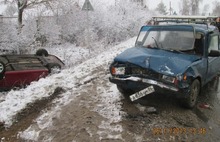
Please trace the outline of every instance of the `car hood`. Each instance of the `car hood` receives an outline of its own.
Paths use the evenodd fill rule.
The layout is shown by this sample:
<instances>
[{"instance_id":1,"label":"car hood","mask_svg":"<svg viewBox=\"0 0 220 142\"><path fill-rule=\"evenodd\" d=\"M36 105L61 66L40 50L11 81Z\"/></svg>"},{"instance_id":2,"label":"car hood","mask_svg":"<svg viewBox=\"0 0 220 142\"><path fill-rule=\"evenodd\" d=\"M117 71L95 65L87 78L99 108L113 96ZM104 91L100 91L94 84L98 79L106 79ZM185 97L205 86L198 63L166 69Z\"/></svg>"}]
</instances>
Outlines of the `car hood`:
<instances>
[{"instance_id":1,"label":"car hood","mask_svg":"<svg viewBox=\"0 0 220 142\"><path fill-rule=\"evenodd\" d=\"M164 49L148 48L134 47L126 50L115 58L114 61L124 63L128 63L136 65L145 68L151 69L159 73L167 75L176 76L176 75L184 73L187 68L194 62L202 58L196 55L191 55L173 51L163 50Z\"/></svg>"}]
</instances>

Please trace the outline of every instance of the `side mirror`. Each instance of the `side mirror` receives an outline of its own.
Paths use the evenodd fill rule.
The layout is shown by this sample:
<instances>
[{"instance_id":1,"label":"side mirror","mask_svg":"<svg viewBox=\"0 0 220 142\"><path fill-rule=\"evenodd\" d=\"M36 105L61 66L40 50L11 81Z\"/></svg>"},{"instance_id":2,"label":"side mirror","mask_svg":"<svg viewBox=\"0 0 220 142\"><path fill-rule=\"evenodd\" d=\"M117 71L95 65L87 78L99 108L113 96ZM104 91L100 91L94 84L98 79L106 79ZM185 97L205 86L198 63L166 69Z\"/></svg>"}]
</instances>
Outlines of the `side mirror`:
<instances>
[{"instance_id":1,"label":"side mirror","mask_svg":"<svg viewBox=\"0 0 220 142\"><path fill-rule=\"evenodd\" d=\"M216 50L211 50L208 56L213 57L219 57L220 55L220 51Z\"/></svg>"}]
</instances>

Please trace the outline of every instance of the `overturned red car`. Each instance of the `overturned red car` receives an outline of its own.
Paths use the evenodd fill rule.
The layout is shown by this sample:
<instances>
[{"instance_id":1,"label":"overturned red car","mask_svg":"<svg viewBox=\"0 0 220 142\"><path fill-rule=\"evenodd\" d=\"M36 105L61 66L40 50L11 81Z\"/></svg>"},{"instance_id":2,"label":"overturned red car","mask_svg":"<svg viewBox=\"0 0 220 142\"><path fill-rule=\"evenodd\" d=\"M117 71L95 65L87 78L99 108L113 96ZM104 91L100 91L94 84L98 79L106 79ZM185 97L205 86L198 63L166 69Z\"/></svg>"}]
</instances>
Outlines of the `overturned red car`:
<instances>
[{"instance_id":1,"label":"overturned red car","mask_svg":"<svg viewBox=\"0 0 220 142\"><path fill-rule=\"evenodd\" d=\"M8 54L4 55L0 55L0 91L5 91L11 89L15 87L21 87L25 86L29 84L33 81L36 81L43 77L45 77L49 74L52 73L56 73L60 71L64 66L64 63L57 57L53 55L48 54L48 52L44 49L40 49L38 50L37 50L36 54L15 55Z\"/></svg>"}]
</instances>

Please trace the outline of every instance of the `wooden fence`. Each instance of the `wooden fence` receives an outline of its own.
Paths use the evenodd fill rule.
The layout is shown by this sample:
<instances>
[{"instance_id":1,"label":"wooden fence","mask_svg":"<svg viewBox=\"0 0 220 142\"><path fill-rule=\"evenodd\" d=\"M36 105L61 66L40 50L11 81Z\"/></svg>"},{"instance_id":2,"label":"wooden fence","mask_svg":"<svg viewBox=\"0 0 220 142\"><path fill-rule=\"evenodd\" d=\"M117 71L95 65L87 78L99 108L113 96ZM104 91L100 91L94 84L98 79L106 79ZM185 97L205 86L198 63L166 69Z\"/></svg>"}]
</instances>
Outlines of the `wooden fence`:
<instances>
[{"instance_id":1,"label":"wooden fence","mask_svg":"<svg viewBox=\"0 0 220 142\"><path fill-rule=\"evenodd\" d=\"M0 23L12 23L17 22L17 17L8 17L1 15L0 16Z\"/></svg>"}]
</instances>

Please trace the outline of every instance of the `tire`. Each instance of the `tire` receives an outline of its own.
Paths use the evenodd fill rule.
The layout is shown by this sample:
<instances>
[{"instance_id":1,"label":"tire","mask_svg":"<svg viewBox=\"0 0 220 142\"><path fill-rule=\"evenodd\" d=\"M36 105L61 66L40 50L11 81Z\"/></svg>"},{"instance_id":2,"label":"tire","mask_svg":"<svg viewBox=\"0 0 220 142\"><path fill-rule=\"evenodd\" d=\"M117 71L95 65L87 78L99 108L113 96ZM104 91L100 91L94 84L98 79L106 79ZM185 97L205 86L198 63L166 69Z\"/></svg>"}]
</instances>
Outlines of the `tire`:
<instances>
[{"instance_id":1,"label":"tire","mask_svg":"<svg viewBox=\"0 0 220 142\"><path fill-rule=\"evenodd\" d=\"M48 56L49 55L47 50L45 49L39 49L36 51L36 55L39 56Z\"/></svg>"},{"instance_id":2,"label":"tire","mask_svg":"<svg viewBox=\"0 0 220 142\"><path fill-rule=\"evenodd\" d=\"M0 61L0 80L4 78L5 68L5 64L4 63Z\"/></svg>"},{"instance_id":3,"label":"tire","mask_svg":"<svg viewBox=\"0 0 220 142\"><path fill-rule=\"evenodd\" d=\"M195 79L192 83L190 87L190 91L188 97L184 99L183 105L187 108L188 108L192 109L196 104L198 96L200 93L201 86L200 85L200 81L197 79Z\"/></svg>"},{"instance_id":4,"label":"tire","mask_svg":"<svg viewBox=\"0 0 220 142\"><path fill-rule=\"evenodd\" d=\"M61 65L60 65L57 63L49 63L47 66L47 67L49 71L49 73L53 74L58 73L61 71Z\"/></svg>"}]
</instances>

